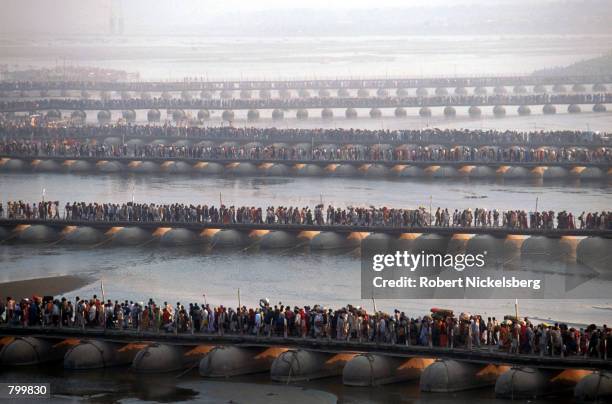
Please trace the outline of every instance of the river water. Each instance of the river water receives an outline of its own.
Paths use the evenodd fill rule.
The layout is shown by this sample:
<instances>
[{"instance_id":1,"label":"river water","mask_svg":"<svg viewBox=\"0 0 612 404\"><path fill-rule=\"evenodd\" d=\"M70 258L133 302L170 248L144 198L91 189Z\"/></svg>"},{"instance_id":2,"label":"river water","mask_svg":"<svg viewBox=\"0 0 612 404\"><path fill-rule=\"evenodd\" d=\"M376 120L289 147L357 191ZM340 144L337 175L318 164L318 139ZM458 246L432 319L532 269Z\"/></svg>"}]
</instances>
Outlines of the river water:
<instances>
[{"instance_id":1,"label":"river water","mask_svg":"<svg viewBox=\"0 0 612 404\"><path fill-rule=\"evenodd\" d=\"M270 382L268 373L237 377L221 381L207 381L198 376L196 370L185 374L170 373L158 375L152 374L138 374L127 369L98 371L71 371L58 369L58 365L46 365L38 368L36 372L29 368L10 370L2 373L3 381L50 383L55 396L51 403L64 403L75 402L75 397L86 397L93 402L107 403L119 401L123 403L140 402L175 402L224 403L230 402L245 403L285 403L290 402L295 404L330 403L336 397L344 403L358 404L383 403L471 404L475 400L492 404L505 404L508 400L496 399L493 388L487 388L449 394L423 393L419 391L418 380L376 387L354 387L344 386L340 376L304 382L292 383L290 387L279 383ZM529 400L534 404L553 402L561 404L572 403L571 394L563 394L547 400ZM210 385L222 383L234 400L222 399L211 390ZM263 389L265 394L254 394L253 386Z\"/></svg>"},{"instance_id":2,"label":"river water","mask_svg":"<svg viewBox=\"0 0 612 404\"><path fill-rule=\"evenodd\" d=\"M197 38L193 37L57 38L0 39L0 63L23 67L52 66L63 63L109 67L138 72L145 79L178 79L188 76L212 79L365 76L493 75L527 73L535 69L561 65L600 55L611 47L611 37L567 36L460 36L456 37L268 38ZM360 299L359 254L345 251L317 253L301 250L262 252L194 248L80 248L65 246L0 245L0 282L67 274L91 274L104 281L106 298L188 302L198 300L235 306L239 287L242 304L255 305L262 297L292 305L321 304L335 307L349 303L372 309L372 301ZM0 200L39 200L44 189L47 200L118 202L152 202L219 203L241 205L314 205L321 201L337 205L382 205L413 208L419 205L454 208L534 209L537 197L540 210L611 210L612 188L608 182L563 182L463 180L410 180L327 178L250 178L147 175L84 175L41 173L1 173L0 178ZM586 129L609 131L612 127L612 114L568 115L470 119L417 118L372 120L367 118L350 121L340 118L328 123L315 118L303 123L290 119L275 125L311 127L417 128L427 126L508 129ZM444 397L419 395L417 384L402 384L380 389L346 389L337 378L308 384L308 387L331 392L347 402L395 402L407 398L414 401L451 400L457 402L493 399L492 389ZM532 317L580 323L612 323L612 299L520 301L521 312ZM503 300L479 301L457 300L447 301L405 300L376 302L379 309L391 310L396 307L412 315L424 314L436 304L498 317L514 311L514 301ZM95 373L88 380L91 391L102 392L124 388L118 396L133 401L191 399L190 393L182 390L160 398L139 383ZM27 376L52 379L71 393L81 395L73 386L83 383L84 376L40 370ZM99 281L68 293L67 297L100 295ZM23 381L24 374L4 372L3 377ZM257 125L272 125L267 119Z\"/></svg>"}]
</instances>

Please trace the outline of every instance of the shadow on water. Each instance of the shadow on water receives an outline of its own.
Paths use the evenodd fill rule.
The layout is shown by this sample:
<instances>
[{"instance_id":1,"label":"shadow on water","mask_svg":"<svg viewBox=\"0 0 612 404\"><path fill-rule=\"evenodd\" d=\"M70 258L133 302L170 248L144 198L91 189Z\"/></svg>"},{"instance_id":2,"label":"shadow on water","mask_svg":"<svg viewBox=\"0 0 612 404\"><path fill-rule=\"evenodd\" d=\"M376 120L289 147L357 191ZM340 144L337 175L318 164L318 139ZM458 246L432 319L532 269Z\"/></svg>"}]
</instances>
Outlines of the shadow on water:
<instances>
[{"instance_id":1,"label":"shadow on water","mask_svg":"<svg viewBox=\"0 0 612 404\"><path fill-rule=\"evenodd\" d=\"M112 368L99 370L77 371L63 370L61 363L51 363L39 366L7 369L1 373L2 382L39 383L50 383L52 395L56 397L71 399L85 399L92 402L111 403L127 399L133 399L137 401L170 402L193 400L199 393L195 391L177 386L176 373L158 374L139 374L132 371L128 368Z\"/></svg>"},{"instance_id":2,"label":"shadow on water","mask_svg":"<svg viewBox=\"0 0 612 404\"><path fill-rule=\"evenodd\" d=\"M180 377L180 373L149 374L138 374L127 368L120 368L86 371L70 371L62 369L60 362L40 366L1 370L0 376L4 382L50 383L53 395L57 398L74 399L84 399L91 402L109 403L127 400L137 402L145 401L162 403L179 401L210 402L220 402L208 393L215 392L207 383L212 379L202 379L195 369ZM339 403L354 404L399 403L429 403L440 404L461 403L470 404L475 402L482 403L502 404L509 401L496 398L493 386L461 392L443 394L420 392L418 380L398 383L375 387L353 387L344 385L340 376L289 384L302 390L320 391L337 397ZM274 386L279 388L287 385L271 381L268 372L252 375L235 377L230 379L214 380L215 383L228 384L221 387L228 394L237 396L238 400L225 402L242 402L238 397L244 397L245 392L238 391L244 386ZM554 396L529 401L534 404L543 403L573 403L571 394Z\"/></svg>"},{"instance_id":3,"label":"shadow on water","mask_svg":"<svg viewBox=\"0 0 612 404\"><path fill-rule=\"evenodd\" d=\"M476 402L497 404L508 403L508 400L496 399L493 386L461 392L443 394L435 393L424 393L420 391L418 380L397 383L374 387L363 387L345 386L342 381L342 377L332 377L290 384L307 389L314 389L323 391L336 395L339 403L354 404L393 403L425 403L442 404L459 403L472 404ZM271 381L267 372L255 375L241 376L227 380L228 383L241 382L263 384L279 384ZM542 399L529 401L533 404L554 402L562 404L573 402L570 396L553 396Z\"/></svg>"}]
</instances>

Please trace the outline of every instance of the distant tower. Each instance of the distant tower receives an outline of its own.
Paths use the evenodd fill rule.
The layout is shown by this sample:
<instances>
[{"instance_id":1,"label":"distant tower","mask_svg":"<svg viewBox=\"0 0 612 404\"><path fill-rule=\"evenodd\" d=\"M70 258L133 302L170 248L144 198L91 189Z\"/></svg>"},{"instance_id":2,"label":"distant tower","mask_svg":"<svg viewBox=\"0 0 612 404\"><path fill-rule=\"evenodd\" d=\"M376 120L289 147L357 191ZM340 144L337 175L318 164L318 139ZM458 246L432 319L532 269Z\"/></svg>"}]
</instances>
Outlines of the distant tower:
<instances>
[{"instance_id":1,"label":"distant tower","mask_svg":"<svg viewBox=\"0 0 612 404\"><path fill-rule=\"evenodd\" d=\"M115 34L122 35L124 31L124 24L123 9L122 0L110 0L110 16L109 23L110 33L114 35Z\"/></svg>"}]
</instances>

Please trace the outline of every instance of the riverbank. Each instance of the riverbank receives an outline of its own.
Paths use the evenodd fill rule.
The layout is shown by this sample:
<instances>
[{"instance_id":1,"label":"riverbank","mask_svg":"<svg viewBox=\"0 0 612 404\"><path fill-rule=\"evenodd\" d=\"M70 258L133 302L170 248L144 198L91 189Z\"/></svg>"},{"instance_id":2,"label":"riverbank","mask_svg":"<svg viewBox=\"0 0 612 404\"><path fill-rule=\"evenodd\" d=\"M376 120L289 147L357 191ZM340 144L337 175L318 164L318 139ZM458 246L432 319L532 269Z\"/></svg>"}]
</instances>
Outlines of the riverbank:
<instances>
[{"instance_id":1,"label":"riverbank","mask_svg":"<svg viewBox=\"0 0 612 404\"><path fill-rule=\"evenodd\" d=\"M23 280L0 283L0 297L13 296L19 297L36 295L38 296L51 295L60 295L81 288L90 284L95 281L95 278L88 274L86 275L62 275L49 277L45 277Z\"/></svg>"}]
</instances>

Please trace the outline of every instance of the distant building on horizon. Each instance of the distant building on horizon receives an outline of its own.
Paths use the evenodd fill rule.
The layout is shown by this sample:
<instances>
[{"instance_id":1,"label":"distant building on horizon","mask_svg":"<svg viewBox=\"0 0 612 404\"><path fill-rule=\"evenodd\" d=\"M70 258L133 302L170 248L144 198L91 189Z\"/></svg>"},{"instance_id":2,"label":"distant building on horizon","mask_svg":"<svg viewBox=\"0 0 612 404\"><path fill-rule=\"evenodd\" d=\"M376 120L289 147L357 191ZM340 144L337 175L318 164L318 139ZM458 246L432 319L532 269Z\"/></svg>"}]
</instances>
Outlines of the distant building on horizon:
<instances>
[{"instance_id":1,"label":"distant building on horizon","mask_svg":"<svg viewBox=\"0 0 612 404\"><path fill-rule=\"evenodd\" d=\"M110 15L109 22L110 34L115 35L123 35L124 31L124 24L123 7L122 0L110 0Z\"/></svg>"}]
</instances>

